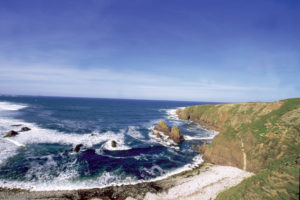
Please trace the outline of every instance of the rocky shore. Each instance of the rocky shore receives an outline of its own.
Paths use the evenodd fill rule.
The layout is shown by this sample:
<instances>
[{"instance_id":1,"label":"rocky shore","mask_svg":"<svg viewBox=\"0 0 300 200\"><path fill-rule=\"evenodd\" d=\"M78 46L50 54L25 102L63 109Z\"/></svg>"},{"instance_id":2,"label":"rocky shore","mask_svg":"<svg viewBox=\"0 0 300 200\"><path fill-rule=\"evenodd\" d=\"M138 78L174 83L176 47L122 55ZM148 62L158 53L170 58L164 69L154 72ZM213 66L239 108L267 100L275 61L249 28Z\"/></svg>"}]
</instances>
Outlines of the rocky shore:
<instances>
[{"instance_id":1,"label":"rocky shore","mask_svg":"<svg viewBox=\"0 0 300 200\"><path fill-rule=\"evenodd\" d=\"M80 200L100 199L104 200L113 199L128 200L139 199L159 200L170 199L251 199L297 199L299 195L300 141L300 98L267 103L245 103L191 106L176 112L181 120L188 120L198 123L207 128L219 131L219 133L208 147L199 148L199 152L204 153L203 158L205 162L196 168L159 180L128 185L112 186L104 188L58 191L34 191L0 188L0 199L37 199L60 200L65 199ZM171 130L161 121L154 130L161 132L166 135L176 143L180 143L183 139L178 129Z\"/></svg>"},{"instance_id":2,"label":"rocky shore","mask_svg":"<svg viewBox=\"0 0 300 200\"><path fill-rule=\"evenodd\" d=\"M182 172L174 172L177 174L154 181L144 182L128 185L111 186L103 188L97 188L74 190L39 191L35 191L23 189L0 188L0 199L11 200L35 199L46 200L61 200L65 199L80 200L100 199L104 200L111 199L129 200L138 199L136 200L145 199L153 200L156 199L191 199L195 198L208 199L215 198L219 192L242 181L246 177L250 176L251 174L235 168L229 167L215 166L208 163L205 163L190 170ZM164 121L160 121L154 129L154 133L158 134L163 139L172 140L175 144L183 141L184 139L178 127L174 126L170 129L165 123ZM31 130L30 128L20 125L16 125L16 127L21 127L19 131L9 131L4 137L7 139ZM78 152L85 148L81 143L74 147L74 152ZM112 140L111 143L112 147L116 147L118 144ZM177 187L186 187L186 190L181 190ZM200 146L196 148L199 150Z\"/></svg>"},{"instance_id":3,"label":"rocky shore","mask_svg":"<svg viewBox=\"0 0 300 200\"><path fill-rule=\"evenodd\" d=\"M0 188L0 199L13 200L34 199L61 200L65 199L80 200L100 199L105 200L111 199L130 200L137 200L146 199L144 200L165 199L214 199L217 195L221 191L237 184L247 177L251 176L253 174L231 167L227 167L212 165L208 163L204 163L199 166L187 171L182 172L159 180L139 183L128 185L111 186L103 188L98 188L74 190L41 191L34 191L22 189L18 189ZM160 121L154 129L154 134L162 134L175 143L181 143L184 139L180 132L179 128L175 126L170 129L165 123L164 121ZM27 131L31 128L25 127L15 134L11 131L4 137L13 137L21 132ZM75 152L79 152L82 148L82 144L78 144L74 149ZM197 151L202 154L202 148L199 144ZM181 190L184 186L186 190ZM113 146L117 144L112 144Z\"/></svg>"},{"instance_id":4,"label":"rocky shore","mask_svg":"<svg viewBox=\"0 0 300 200\"><path fill-rule=\"evenodd\" d=\"M49 200L100 200L98 199L107 200L115 199L118 200L139 200L144 199L149 200L160 199L158 200L169 199L201 199L203 200L214 199L218 193L241 182L245 178L250 176L253 174L231 167L217 166L206 163L200 166L188 171L183 172L166 178L165 179L149 182L139 183L131 185L112 186L104 188L100 188L76 190L54 191L34 191L15 189L0 188L0 199L13 200L26 200L30 199Z\"/></svg>"}]
</instances>

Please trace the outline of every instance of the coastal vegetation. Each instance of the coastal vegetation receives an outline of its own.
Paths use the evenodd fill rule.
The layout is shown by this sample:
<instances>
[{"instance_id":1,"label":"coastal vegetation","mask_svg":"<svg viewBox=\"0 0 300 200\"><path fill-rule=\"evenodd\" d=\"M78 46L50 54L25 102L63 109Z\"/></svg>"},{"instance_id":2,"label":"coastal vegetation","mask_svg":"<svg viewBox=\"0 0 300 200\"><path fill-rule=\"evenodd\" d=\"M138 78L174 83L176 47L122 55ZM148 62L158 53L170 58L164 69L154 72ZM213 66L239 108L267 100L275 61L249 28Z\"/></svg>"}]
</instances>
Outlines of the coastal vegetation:
<instances>
[{"instance_id":1,"label":"coastal vegetation","mask_svg":"<svg viewBox=\"0 0 300 200\"><path fill-rule=\"evenodd\" d=\"M193 121L199 123L207 128L216 130L220 132L213 140L205 152L203 157L205 161L215 164L233 166L255 173L255 175L244 180L238 185L223 192L218 195L217 199L298 199L299 195L300 144L300 98L294 98L268 103L258 102L210 105L191 106L177 112L180 119Z\"/></svg>"}]
</instances>

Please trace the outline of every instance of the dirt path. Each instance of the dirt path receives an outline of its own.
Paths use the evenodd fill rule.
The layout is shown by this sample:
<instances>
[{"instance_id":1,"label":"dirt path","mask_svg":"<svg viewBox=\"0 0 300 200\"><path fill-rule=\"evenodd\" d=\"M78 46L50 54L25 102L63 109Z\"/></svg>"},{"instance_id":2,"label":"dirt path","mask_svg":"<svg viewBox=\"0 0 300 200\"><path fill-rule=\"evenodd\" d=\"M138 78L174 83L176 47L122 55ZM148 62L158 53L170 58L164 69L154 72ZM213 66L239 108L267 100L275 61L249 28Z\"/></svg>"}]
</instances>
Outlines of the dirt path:
<instances>
[{"instance_id":1,"label":"dirt path","mask_svg":"<svg viewBox=\"0 0 300 200\"><path fill-rule=\"evenodd\" d=\"M244 144L241 137L240 141L241 139L241 149L243 156L243 170L245 170L246 172L247 166L247 159L244 147Z\"/></svg>"}]
</instances>

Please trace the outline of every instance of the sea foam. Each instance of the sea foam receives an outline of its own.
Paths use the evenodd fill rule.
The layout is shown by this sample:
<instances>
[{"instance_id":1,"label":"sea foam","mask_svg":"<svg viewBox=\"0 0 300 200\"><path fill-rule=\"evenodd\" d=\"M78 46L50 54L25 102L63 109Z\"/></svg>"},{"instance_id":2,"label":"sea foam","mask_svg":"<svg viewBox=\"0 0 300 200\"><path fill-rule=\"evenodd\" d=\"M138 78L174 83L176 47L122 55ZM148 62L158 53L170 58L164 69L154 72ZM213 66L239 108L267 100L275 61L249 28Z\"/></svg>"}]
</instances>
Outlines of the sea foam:
<instances>
[{"instance_id":1,"label":"sea foam","mask_svg":"<svg viewBox=\"0 0 300 200\"><path fill-rule=\"evenodd\" d=\"M136 126L129 126L128 129L123 129L118 132L109 131L103 132L94 131L94 132L82 134L71 133L67 133L55 130L42 128L34 123L28 123L20 120L5 118L1 118L0 121L1 136L3 137L6 131L13 130L17 131L21 128L12 125L21 124L32 129L26 132L20 132L20 134L12 138L0 138L0 165L8 158L15 155L18 149L37 143L56 143L75 146L82 143L85 147L91 147L100 144L96 152L102 149L111 151L116 150L123 151L132 148L130 144L126 144L125 137L129 136L135 139L151 143L159 143L162 145L175 148L175 152L180 148L166 138L165 142L160 141L153 137L148 138L141 134ZM60 171L58 176L52 176L46 171L58 166L52 155L47 155L47 159L46 163L42 165L34 162L24 177L32 181L24 181L0 180L0 187L17 188L21 188L35 190L60 190L77 189L101 187L105 187L111 185L132 184L162 179L167 177L193 168L202 163L202 158L200 154L193 158L193 162L182 167L171 170L162 169L159 165L154 165L150 168L144 169L140 169L152 176L158 176L157 178L144 180L137 180L137 178L116 172L102 172L98 177L84 180L78 179L79 175L75 165L75 161L68 164L65 169ZM15 111L28 107L25 105L20 105L3 102L0 102L0 110L6 110ZM177 109L164 109L168 118L179 122L176 113ZM117 142L117 148L113 148L111 144L112 139ZM143 159L143 155L135 156L136 160ZM149 133L154 129L152 128ZM154 154L153 156L159 156Z\"/></svg>"},{"instance_id":2,"label":"sea foam","mask_svg":"<svg viewBox=\"0 0 300 200\"><path fill-rule=\"evenodd\" d=\"M22 109L27 107L27 106L22 104L18 104L6 102L0 102L0 111L3 110L7 110L14 111Z\"/></svg>"}]
</instances>

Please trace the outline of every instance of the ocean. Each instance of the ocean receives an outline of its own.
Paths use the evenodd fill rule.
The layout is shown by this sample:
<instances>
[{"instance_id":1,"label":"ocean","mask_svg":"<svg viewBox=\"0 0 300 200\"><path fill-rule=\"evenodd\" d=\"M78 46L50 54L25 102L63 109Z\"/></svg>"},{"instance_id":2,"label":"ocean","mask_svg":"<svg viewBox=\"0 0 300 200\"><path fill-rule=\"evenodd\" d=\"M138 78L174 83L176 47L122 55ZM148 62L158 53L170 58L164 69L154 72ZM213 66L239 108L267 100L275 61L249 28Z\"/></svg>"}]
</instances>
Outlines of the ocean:
<instances>
[{"instance_id":1,"label":"ocean","mask_svg":"<svg viewBox=\"0 0 300 200\"><path fill-rule=\"evenodd\" d=\"M45 97L23 96L0 96L0 187L29 189L34 190L64 190L103 187L111 185L129 184L160 179L182 171L187 170L199 165L202 161L202 156L196 153L192 145L202 144L205 140L208 144L217 133L213 131L206 130L198 124L178 119L176 115L176 109L192 105L212 104L212 102L155 101L149 100L134 100L112 99ZM153 135L153 128L161 120L165 120L168 126L178 125L185 140L178 145L169 140L163 141ZM21 132L16 136L8 138L3 138L9 130L19 131L21 127L30 127L31 131ZM79 144L83 145L78 153L73 150ZM113 140L117 143L116 147L111 146Z\"/></svg>"}]
</instances>

